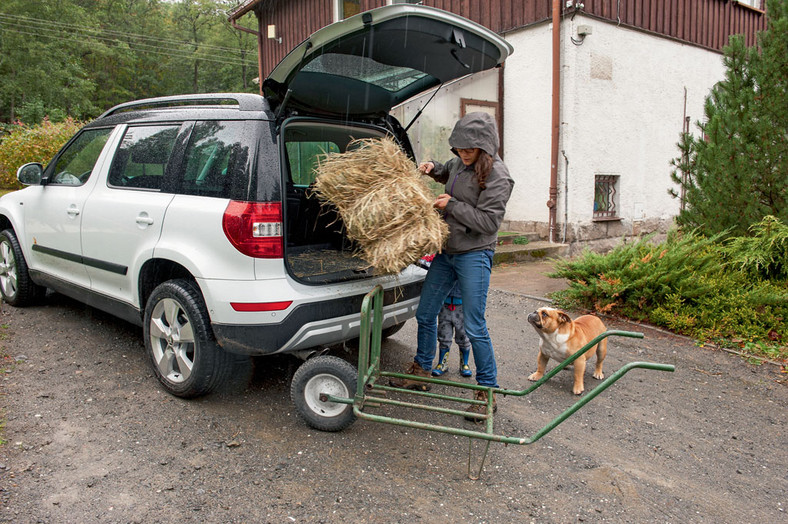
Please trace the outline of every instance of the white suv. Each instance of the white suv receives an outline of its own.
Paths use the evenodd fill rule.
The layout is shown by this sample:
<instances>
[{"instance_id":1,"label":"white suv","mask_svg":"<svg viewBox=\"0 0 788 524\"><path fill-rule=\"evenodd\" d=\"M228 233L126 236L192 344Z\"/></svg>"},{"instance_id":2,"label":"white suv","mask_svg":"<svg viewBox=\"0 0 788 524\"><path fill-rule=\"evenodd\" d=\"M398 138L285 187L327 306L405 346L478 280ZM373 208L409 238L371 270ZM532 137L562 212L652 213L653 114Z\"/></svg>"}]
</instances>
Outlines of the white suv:
<instances>
[{"instance_id":1,"label":"white suv","mask_svg":"<svg viewBox=\"0 0 788 524\"><path fill-rule=\"evenodd\" d=\"M50 288L143 327L146 347L158 380L174 395L192 397L208 393L228 377L239 356L294 352L304 357L317 348L357 337L362 296L379 283L385 288L384 326L390 334L415 314L425 271L412 265L397 276L378 276L355 253L335 212L322 206L309 192L316 160L323 152L343 152L352 139L392 135L412 157L412 149L405 131L388 113L393 105L446 81L500 64L512 50L503 40L480 26L444 11L417 6L396 5L369 11L318 31L285 58L264 83L265 94L204 94L142 100L116 106L80 130L45 168L37 162L20 167L17 178L28 187L0 198L0 291L4 300L15 306L30 305Z\"/></svg>"}]
</instances>

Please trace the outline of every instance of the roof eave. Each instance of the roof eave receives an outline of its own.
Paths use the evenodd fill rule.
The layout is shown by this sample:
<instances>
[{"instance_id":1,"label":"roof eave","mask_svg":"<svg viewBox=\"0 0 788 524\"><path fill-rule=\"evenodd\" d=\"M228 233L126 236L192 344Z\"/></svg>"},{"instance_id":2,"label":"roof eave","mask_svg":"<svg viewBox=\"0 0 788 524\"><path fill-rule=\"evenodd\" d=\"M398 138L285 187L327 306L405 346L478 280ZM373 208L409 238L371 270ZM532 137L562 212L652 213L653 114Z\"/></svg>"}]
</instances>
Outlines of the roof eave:
<instances>
[{"instance_id":1,"label":"roof eave","mask_svg":"<svg viewBox=\"0 0 788 524\"><path fill-rule=\"evenodd\" d=\"M239 19L254 9L257 5L264 0L244 0L243 2L229 13L228 18L231 21L235 21Z\"/></svg>"}]
</instances>

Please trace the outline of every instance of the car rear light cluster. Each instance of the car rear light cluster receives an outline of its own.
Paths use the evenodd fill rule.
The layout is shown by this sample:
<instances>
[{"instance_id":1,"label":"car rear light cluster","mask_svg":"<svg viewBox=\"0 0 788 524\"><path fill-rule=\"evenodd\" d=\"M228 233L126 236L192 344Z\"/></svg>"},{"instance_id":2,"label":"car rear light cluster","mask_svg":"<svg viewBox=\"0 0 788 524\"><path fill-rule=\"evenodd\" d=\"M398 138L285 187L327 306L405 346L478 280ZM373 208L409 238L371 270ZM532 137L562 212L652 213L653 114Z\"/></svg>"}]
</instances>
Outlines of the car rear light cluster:
<instances>
[{"instance_id":1,"label":"car rear light cluster","mask_svg":"<svg viewBox=\"0 0 788 524\"><path fill-rule=\"evenodd\" d=\"M243 254L256 258L283 258L282 213L282 207L280 202L254 202L230 201L224 213L222 222L225 235L234 247Z\"/></svg>"}]
</instances>

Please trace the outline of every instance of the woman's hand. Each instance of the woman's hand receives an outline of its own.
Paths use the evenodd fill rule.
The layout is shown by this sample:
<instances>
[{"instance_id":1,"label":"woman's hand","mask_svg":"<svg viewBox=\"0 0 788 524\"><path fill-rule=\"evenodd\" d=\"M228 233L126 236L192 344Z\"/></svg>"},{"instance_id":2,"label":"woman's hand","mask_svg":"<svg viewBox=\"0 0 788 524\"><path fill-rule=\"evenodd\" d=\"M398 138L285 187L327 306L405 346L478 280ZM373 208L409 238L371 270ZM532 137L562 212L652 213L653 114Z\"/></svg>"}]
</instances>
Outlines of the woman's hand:
<instances>
[{"instance_id":1,"label":"woman's hand","mask_svg":"<svg viewBox=\"0 0 788 524\"><path fill-rule=\"evenodd\" d=\"M448 194L442 194L438 196L433 204L433 208L434 207L441 210L445 209L448 203L452 196Z\"/></svg>"},{"instance_id":2,"label":"woman's hand","mask_svg":"<svg viewBox=\"0 0 788 524\"><path fill-rule=\"evenodd\" d=\"M420 164L419 163L418 170L426 174L429 174L434 168L435 167L433 162L424 162Z\"/></svg>"}]
</instances>

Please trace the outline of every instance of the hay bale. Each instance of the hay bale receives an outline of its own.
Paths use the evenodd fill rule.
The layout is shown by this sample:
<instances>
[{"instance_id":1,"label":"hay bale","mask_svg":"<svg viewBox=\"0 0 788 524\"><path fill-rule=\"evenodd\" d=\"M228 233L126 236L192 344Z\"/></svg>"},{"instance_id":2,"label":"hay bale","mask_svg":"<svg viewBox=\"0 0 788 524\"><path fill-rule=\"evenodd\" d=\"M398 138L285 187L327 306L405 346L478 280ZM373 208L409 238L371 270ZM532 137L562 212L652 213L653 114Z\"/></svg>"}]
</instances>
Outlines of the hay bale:
<instances>
[{"instance_id":1,"label":"hay bale","mask_svg":"<svg viewBox=\"0 0 788 524\"><path fill-rule=\"evenodd\" d=\"M433 207L434 196L415 164L404 153L393 139L388 137L381 139L366 139L354 140L345 153L329 153L319 159L314 189L321 200L334 205L343 221L349 238L358 244L361 256L381 274L396 274L426 254L440 252L448 235L448 226Z\"/></svg>"}]
</instances>

